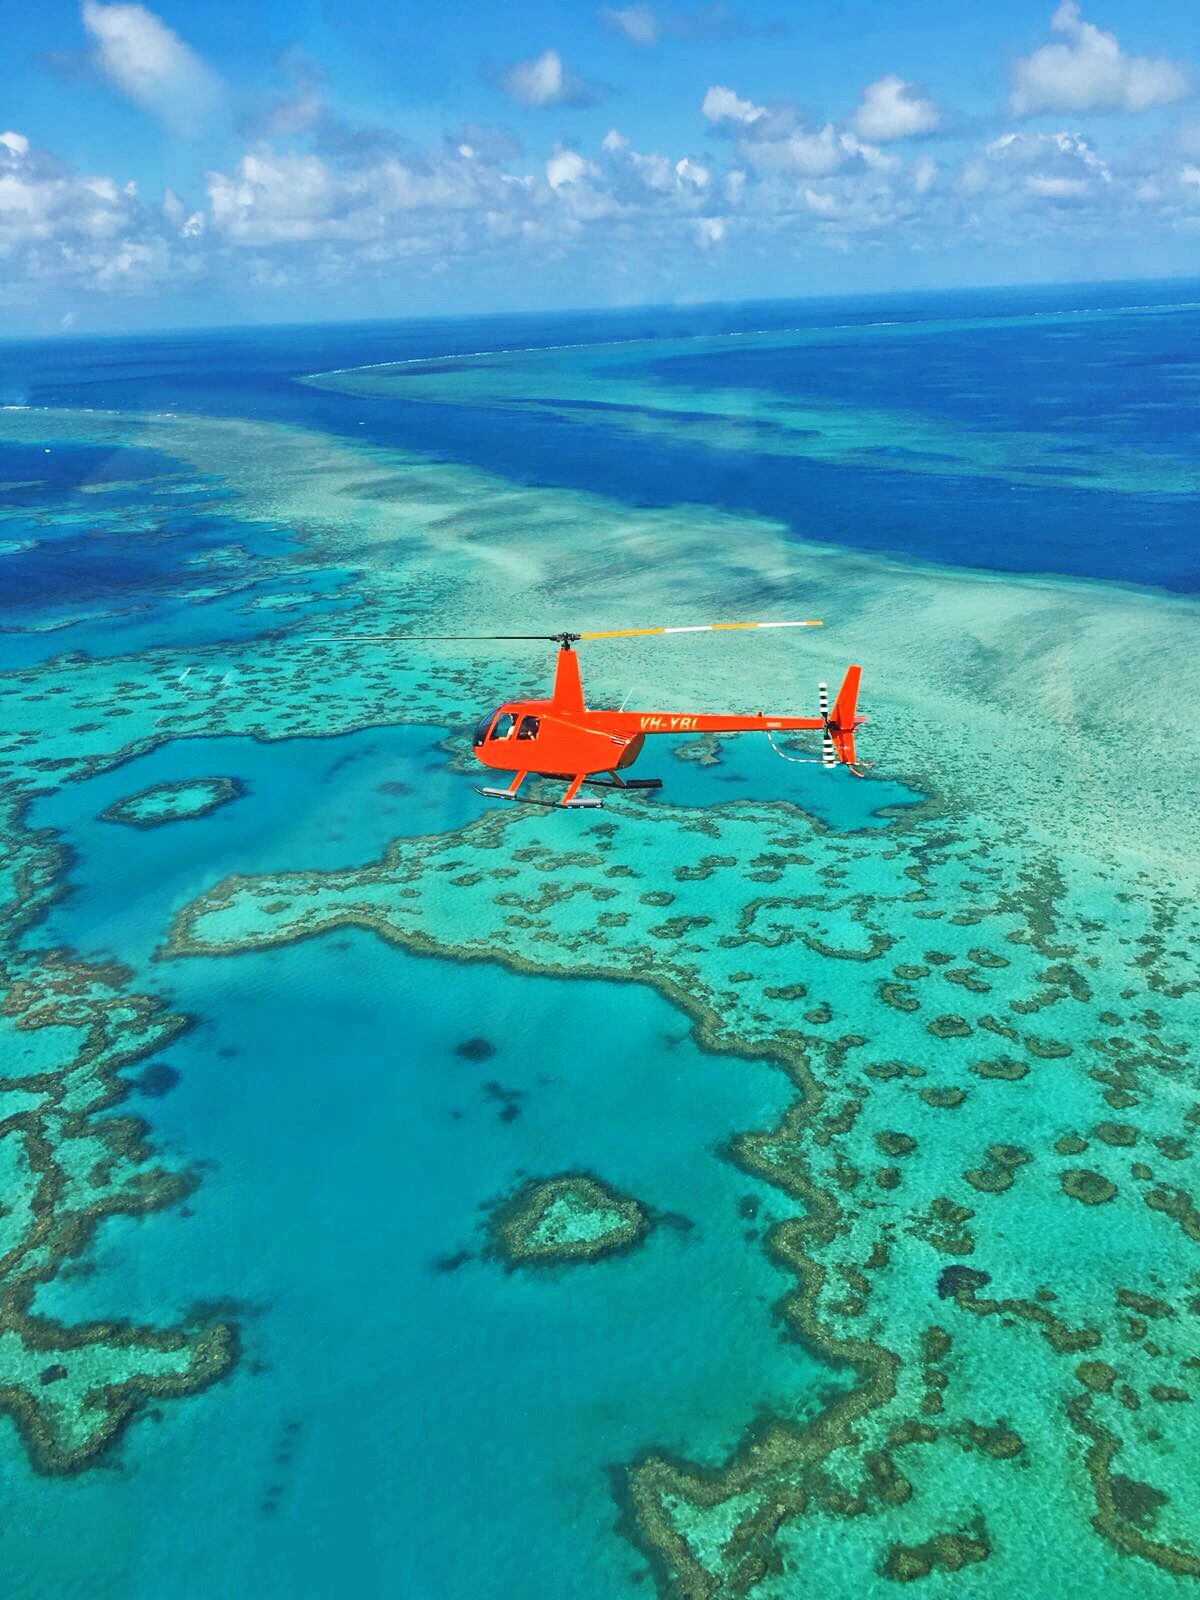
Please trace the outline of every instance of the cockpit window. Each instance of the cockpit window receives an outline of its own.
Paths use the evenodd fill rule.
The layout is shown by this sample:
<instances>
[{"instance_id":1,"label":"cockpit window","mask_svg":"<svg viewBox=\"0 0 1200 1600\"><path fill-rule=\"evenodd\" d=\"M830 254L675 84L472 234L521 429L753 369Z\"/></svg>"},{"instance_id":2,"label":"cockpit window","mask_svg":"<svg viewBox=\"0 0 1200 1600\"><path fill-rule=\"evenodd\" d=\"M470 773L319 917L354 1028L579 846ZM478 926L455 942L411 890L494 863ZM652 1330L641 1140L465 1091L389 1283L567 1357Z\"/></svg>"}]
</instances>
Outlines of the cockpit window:
<instances>
[{"instance_id":1,"label":"cockpit window","mask_svg":"<svg viewBox=\"0 0 1200 1600\"><path fill-rule=\"evenodd\" d=\"M525 715L521 720L516 738L523 740L536 738L539 730L540 720L537 716Z\"/></svg>"},{"instance_id":2,"label":"cockpit window","mask_svg":"<svg viewBox=\"0 0 1200 1600\"><path fill-rule=\"evenodd\" d=\"M515 719L511 713L503 712L498 718L490 734L492 740L507 738L513 729Z\"/></svg>"},{"instance_id":3,"label":"cockpit window","mask_svg":"<svg viewBox=\"0 0 1200 1600\"><path fill-rule=\"evenodd\" d=\"M496 714L494 710L483 716L478 723L473 736L473 746L483 745L487 737L488 731Z\"/></svg>"}]
</instances>

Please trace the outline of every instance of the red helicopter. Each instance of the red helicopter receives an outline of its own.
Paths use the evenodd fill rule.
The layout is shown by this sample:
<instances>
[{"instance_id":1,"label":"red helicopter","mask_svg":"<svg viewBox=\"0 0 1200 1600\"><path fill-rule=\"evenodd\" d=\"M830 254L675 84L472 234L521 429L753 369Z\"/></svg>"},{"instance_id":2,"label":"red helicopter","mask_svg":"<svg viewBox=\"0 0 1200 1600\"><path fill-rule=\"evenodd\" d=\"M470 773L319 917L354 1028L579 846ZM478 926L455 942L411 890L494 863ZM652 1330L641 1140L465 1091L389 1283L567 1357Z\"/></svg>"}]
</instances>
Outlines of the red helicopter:
<instances>
[{"instance_id":1,"label":"red helicopter","mask_svg":"<svg viewBox=\"0 0 1200 1600\"><path fill-rule=\"evenodd\" d=\"M545 635L443 636L393 635L354 635L355 640L547 641L559 645L551 698L506 703L482 716L473 735L473 754L484 766L514 774L508 787L477 786L477 792L489 798L574 808L601 806L602 800L578 794L583 785L621 790L661 789L661 778L636 779L621 776L638 758L648 734L766 732L774 747L773 733L809 730L822 733L822 755L813 759L829 769L841 764L863 777L855 751L854 730L868 719L856 713L861 667L849 666L831 711L826 683L818 684L818 715L811 717L629 711L586 708L575 644L583 640L720 631L821 626L815 619L799 622L751 622ZM565 782L567 786L559 802L538 800L517 793L529 775Z\"/></svg>"}]
</instances>

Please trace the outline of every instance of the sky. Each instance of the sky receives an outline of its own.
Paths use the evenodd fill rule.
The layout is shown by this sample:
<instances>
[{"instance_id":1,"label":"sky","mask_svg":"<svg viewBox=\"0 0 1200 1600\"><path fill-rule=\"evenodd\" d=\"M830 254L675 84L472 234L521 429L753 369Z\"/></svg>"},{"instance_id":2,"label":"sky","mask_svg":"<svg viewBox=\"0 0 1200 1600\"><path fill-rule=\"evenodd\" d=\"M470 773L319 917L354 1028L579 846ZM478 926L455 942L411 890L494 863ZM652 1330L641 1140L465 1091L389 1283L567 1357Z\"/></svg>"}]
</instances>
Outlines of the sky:
<instances>
[{"instance_id":1,"label":"sky","mask_svg":"<svg viewBox=\"0 0 1200 1600\"><path fill-rule=\"evenodd\" d=\"M1194 0L1008 0L1003 6L952 0L611 0L511 0L451 8L400 0L172 0L143 4L0 0L5 90L0 95L0 335L637 305L983 285L1197 275L1200 222L1200 12Z\"/></svg>"}]
</instances>

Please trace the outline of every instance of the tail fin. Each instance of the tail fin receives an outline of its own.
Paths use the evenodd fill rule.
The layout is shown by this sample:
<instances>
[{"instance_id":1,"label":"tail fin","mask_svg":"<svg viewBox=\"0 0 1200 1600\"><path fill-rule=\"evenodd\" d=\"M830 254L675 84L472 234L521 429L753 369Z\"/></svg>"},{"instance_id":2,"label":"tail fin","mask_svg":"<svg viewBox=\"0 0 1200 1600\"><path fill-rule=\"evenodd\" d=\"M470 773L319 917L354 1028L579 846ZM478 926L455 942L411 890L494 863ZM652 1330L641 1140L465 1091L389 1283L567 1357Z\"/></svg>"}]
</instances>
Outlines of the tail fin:
<instances>
[{"instance_id":1,"label":"tail fin","mask_svg":"<svg viewBox=\"0 0 1200 1600\"><path fill-rule=\"evenodd\" d=\"M846 672L829 720L829 727L839 759L844 764L852 765L857 761L854 738L855 728L863 719L857 716L857 704L862 668L857 665L851 665Z\"/></svg>"}]
</instances>

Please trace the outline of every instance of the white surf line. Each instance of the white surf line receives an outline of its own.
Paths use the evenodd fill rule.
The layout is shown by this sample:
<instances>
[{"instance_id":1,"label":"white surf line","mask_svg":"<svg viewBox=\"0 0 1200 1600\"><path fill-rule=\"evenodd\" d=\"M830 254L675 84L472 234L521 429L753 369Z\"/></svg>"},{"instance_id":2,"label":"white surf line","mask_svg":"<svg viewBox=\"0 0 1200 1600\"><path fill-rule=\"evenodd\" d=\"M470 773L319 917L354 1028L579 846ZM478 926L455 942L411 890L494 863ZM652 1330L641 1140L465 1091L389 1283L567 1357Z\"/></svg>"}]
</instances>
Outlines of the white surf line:
<instances>
[{"instance_id":1,"label":"white surf line","mask_svg":"<svg viewBox=\"0 0 1200 1600\"><path fill-rule=\"evenodd\" d=\"M979 321L996 326L1030 320L1047 320L1109 315L1150 314L1200 310L1200 301L1111 307L1089 307L995 315L975 319L963 317L876 320L868 322L741 330L658 337L653 335L615 340L590 340L522 347L502 347L438 355L403 358L305 374L307 380L406 366L432 366L489 357L547 353L587 349L600 350L655 343L713 342L728 339L825 333L896 327L930 328L943 324L952 326Z\"/></svg>"},{"instance_id":2,"label":"white surf line","mask_svg":"<svg viewBox=\"0 0 1200 1600\"><path fill-rule=\"evenodd\" d=\"M717 340L838 331L908 325L899 320L865 323L830 325L826 327L789 327L774 329L729 330L720 333L680 334L659 339L654 335L618 340L580 341L568 343L520 347L507 347L424 357L413 357L360 365L342 369L332 369L304 375L310 379L396 367L437 365L488 357L546 353L588 349L597 351L635 345L662 343L712 342Z\"/></svg>"}]
</instances>

